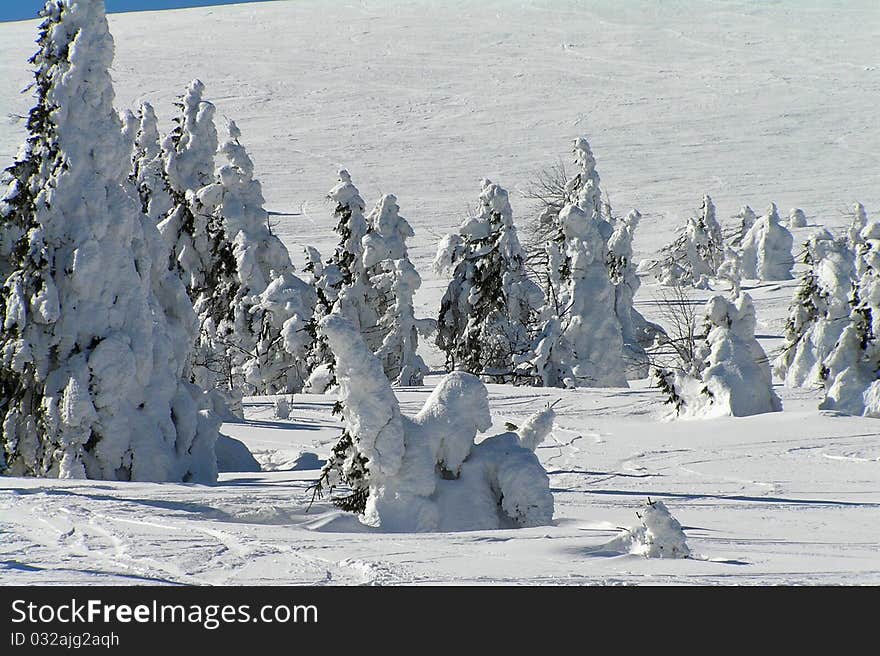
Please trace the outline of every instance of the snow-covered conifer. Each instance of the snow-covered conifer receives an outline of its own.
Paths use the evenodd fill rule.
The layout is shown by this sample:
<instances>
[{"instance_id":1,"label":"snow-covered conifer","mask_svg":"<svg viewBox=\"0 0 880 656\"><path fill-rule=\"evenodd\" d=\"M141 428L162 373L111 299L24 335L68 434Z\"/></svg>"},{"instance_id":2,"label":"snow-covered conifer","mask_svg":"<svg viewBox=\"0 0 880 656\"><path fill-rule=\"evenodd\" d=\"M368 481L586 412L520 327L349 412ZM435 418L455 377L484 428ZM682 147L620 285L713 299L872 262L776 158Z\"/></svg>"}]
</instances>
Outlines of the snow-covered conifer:
<instances>
[{"instance_id":1,"label":"snow-covered conifer","mask_svg":"<svg viewBox=\"0 0 880 656\"><path fill-rule=\"evenodd\" d=\"M648 341L648 326L646 320L634 307L633 303L635 295L641 283L632 259L633 255L633 241L636 229L641 219L641 214L636 210L632 210L627 216L615 224L613 233L608 243L608 269L615 293L615 313L620 324L623 341L623 354L626 361L628 378L644 378L648 376L649 370L648 358L643 342Z\"/></svg>"},{"instance_id":2,"label":"snow-covered conifer","mask_svg":"<svg viewBox=\"0 0 880 656\"><path fill-rule=\"evenodd\" d=\"M724 250L724 258L716 273L716 278L720 280L725 280L731 285L730 298L736 298L740 292L742 276L742 258L740 252L734 248L726 246Z\"/></svg>"},{"instance_id":3,"label":"snow-covered conifer","mask_svg":"<svg viewBox=\"0 0 880 656\"><path fill-rule=\"evenodd\" d=\"M3 177L7 190L0 204L0 250L4 277L0 300L3 329L0 339L0 471L5 474L94 479L214 482L218 472L214 450L220 422L207 406L204 392L184 380L185 365L195 334L195 318L180 281L168 271L163 245L154 223L141 212L136 193L128 178L131 151L112 103L114 95L109 69L114 51L102 0L62 0L46 3L34 58L37 102L29 115L27 143Z\"/></svg>"},{"instance_id":4,"label":"snow-covered conifer","mask_svg":"<svg viewBox=\"0 0 880 656\"><path fill-rule=\"evenodd\" d=\"M744 278L766 280L787 280L793 277L791 271L794 263L792 255L793 238L790 232L781 224L776 205L772 202L765 214L757 220L744 237L742 242L743 272Z\"/></svg>"},{"instance_id":5,"label":"snow-covered conifer","mask_svg":"<svg viewBox=\"0 0 880 656\"><path fill-rule=\"evenodd\" d=\"M371 231L363 238L363 261L369 281L367 291L378 318L376 328L364 337L382 363L386 376L393 382L403 385L421 385L428 368L417 353L419 333L431 333L433 321L419 320L414 317L413 298L422 281L408 257L406 240L414 234L407 220L400 216L396 196L384 195L366 218Z\"/></svg>"},{"instance_id":6,"label":"snow-covered conifer","mask_svg":"<svg viewBox=\"0 0 880 656\"><path fill-rule=\"evenodd\" d=\"M543 298L540 288L527 277L521 247L513 221L507 191L488 180L483 180L478 210L475 216L467 217L460 226L457 237L444 239L434 263L448 262L454 267L451 280L443 297L437 327L436 345L446 354L447 369L467 371L493 382L521 382L515 370L520 359L527 354L530 344L530 330Z\"/></svg>"},{"instance_id":7,"label":"snow-covered conifer","mask_svg":"<svg viewBox=\"0 0 880 656\"><path fill-rule=\"evenodd\" d=\"M830 354L849 319L852 288L855 278L853 256L844 239L835 240L829 231L823 229L810 236L805 244L804 263L808 266L795 293L791 303L784 333L785 341L782 351L774 363L774 372L786 381L789 388L822 384L823 361Z\"/></svg>"},{"instance_id":8,"label":"snow-covered conifer","mask_svg":"<svg viewBox=\"0 0 880 656\"><path fill-rule=\"evenodd\" d=\"M691 553L686 541L686 537L681 525L671 514L666 506L660 501L648 500L640 512L636 513L641 523L626 531L613 541L612 545L626 548L629 553L650 558L689 558Z\"/></svg>"},{"instance_id":9,"label":"snow-covered conifer","mask_svg":"<svg viewBox=\"0 0 880 656\"><path fill-rule=\"evenodd\" d=\"M704 289L708 288L710 278L715 277L724 258L724 245L721 227L717 220L715 207L710 197L704 195L698 216L689 218L683 228L679 230L674 240L660 251L659 263L655 268L655 275L660 283L667 286L690 285Z\"/></svg>"},{"instance_id":10,"label":"snow-covered conifer","mask_svg":"<svg viewBox=\"0 0 880 656\"><path fill-rule=\"evenodd\" d=\"M324 468L315 489L317 495L344 486L348 493L333 500L339 507L359 513L362 522L386 531L456 531L543 525L552 521L553 500L547 475L529 444L540 442L552 421L552 410L546 410L528 419L525 439L512 432L492 436L474 445L476 435L492 426L485 386L473 375L457 371L442 379L417 415L411 418L403 416L379 361L371 353L354 327L344 318L333 313L319 324L337 357L336 370L340 393L338 407L344 423L343 435Z\"/></svg>"},{"instance_id":11,"label":"snow-covered conifer","mask_svg":"<svg viewBox=\"0 0 880 656\"><path fill-rule=\"evenodd\" d=\"M689 417L744 416L781 410L781 402L773 390L771 371L766 355L754 336L756 322L754 306L749 295L742 292L733 303L720 296L715 296L707 302L704 320L705 340L698 350L692 373L677 373L674 379L674 395L677 399L677 415Z\"/></svg>"},{"instance_id":12,"label":"snow-covered conifer","mask_svg":"<svg viewBox=\"0 0 880 656\"><path fill-rule=\"evenodd\" d=\"M791 208L789 213L788 228L802 228L807 226L807 218L803 210L799 208Z\"/></svg>"},{"instance_id":13,"label":"snow-covered conifer","mask_svg":"<svg viewBox=\"0 0 880 656\"><path fill-rule=\"evenodd\" d=\"M139 123L134 142L134 151L132 157L132 179L140 197L143 211L158 224L174 205L166 180L164 159L161 147L157 118L153 107L148 103L143 103L138 113Z\"/></svg>"},{"instance_id":14,"label":"snow-covered conifer","mask_svg":"<svg viewBox=\"0 0 880 656\"><path fill-rule=\"evenodd\" d=\"M757 217L753 210L747 205L743 205L740 210L733 218L738 220L737 230L731 240L731 245L739 247L742 243L745 236L757 219Z\"/></svg>"}]
</instances>

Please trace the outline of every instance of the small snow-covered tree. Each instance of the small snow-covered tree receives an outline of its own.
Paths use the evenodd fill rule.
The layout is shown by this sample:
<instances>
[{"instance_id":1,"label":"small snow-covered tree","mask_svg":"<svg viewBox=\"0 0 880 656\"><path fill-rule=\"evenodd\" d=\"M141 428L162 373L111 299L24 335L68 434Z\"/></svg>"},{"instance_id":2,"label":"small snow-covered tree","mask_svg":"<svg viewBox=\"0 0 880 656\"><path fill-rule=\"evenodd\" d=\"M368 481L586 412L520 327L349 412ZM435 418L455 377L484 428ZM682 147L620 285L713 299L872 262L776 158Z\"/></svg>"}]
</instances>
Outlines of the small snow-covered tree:
<instances>
[{"instance_id":1,"label":"small snow-covered tree","mask_svg":"<svg viewBox=\"0 0 880 656\"><path fill-rule=\"evenodd\" d=\"M706 194L703 198L698 216L690 218L671 243L661 249L658 263L654 268L655 276L661 284L669 286L691 284L699 288L708 288L710 278L715 277L724 258L724 245L721 227L717 220L715 207L710 197Z\"/></svg>"},{"instance_id":2,"label":"small snow-covered tree","mask_svg":"<svg viewBox=\"0 0 880 656\"><path fill-rule=\"evenodd\" d=\"M138 113L139 123L134 142L134 151L132 155L132 171L131 178L137 188L143 211L158 224L174 205L165 176L165 163L161 147L157 118L153 107L148 103L143 103Z\"/></svg>"},{"instance_id":3,"label":"small snow-covered tree","mask_svg":"<svg viewBox=\"0 0 880 656\"><path fill-rule=\"evenodd\" d=\"M682 526L672 515L666 506L660 501L653 501L649 498L640 513L636 513L640 523L618 536L608 547L625 549L629 553L650 558L689 558L691 555Z\"/></svg>"},{"instance_id":4,"label":"small snow-covered tree","mask_svg":"<svg viewBox=\"0 0 880 656\"><path fill-rule=\"evenodd\" d=\"M808 266L793 297L784 331L785 343L780 354L774 362L774 372L786 381L789 388L822 384L822 363L834 347L849 318L852 287L855 281L853 256L844 239L835 240L829 231L823 229L810 236L805 244L804 264Z\"/></svg>"},{"instance_id":5,"label":"small snow-covered tree","mask_svg":"<svg viewBox=\"0 0 880 656\"><path fill-rule=\"evenodd\" d=\"M203 391L184 381L185 365L194 337L195 319L179 279L168 273L162 242L154 223L141 212L136 192L128 179L131 145L112 106L114 93L109 72L114 48L101 0L61 0L46 3L35 56L36 105L29 114L27 144L3 177L7 190L0 204L0 260L3 277L0 304L3 327L0 342L0 472L8 475L129 480L214 482L218 473L214 448L220 422L207 406Z\"/></svg>"},{"instance_id":6,"label":"small snow-covered tree","mask_svg":"<svg viewBox=\"0 0 880 656\"><path fill-rule=\"evenodd\" d=\"M407 220L400 216L396 196L384 195L366 218L371 231L363 238L363 261L369 281L368 292L373 295L372 303L378 317L376 328L367 337L375 354L381 360L386 376L393 382L403 385L421 385L428 368L417 353L419 333L431 333L434 321L415 319L412 298L422 281L408 257L406 240L414 234Z\"/></svg>"},{"instance_id":7,"label":"small snow-covered tree","mask_svg":"<svg viewBox=\"0 0 880 656\"><path fill-rule=\"evenodd\" d=\"M803 210L799 208L791 208L789 213L788 228L802 228L807 226L807 218Z\"/></svg>"},{"instance_id":8,"label":"small snow-covered tree","mask_svg":"<svg viewBox=\"0 0 880 656\"><path fill-rule=\"evenodd\" d=\"M860 232L860 238L863 242L860 255L862 273L850 299L851 310L848 321L842 330L833 350L824 360L821 373L825 389L825 397L819 407L853 415L880 417L880 336L880 223L870 222Z\"/></svg>"},{"instance_id":9,"label":"small snow-covered tree","mask_svg":"<svg viewBox=\"0 0 880 656\"><path fill-rule=\"evenodd\" d=\"M793 238L790 232L781 224L776 205L772 202L766 214L758 219L743 238L741 250L743 259L743 278L766 280L788 280L792 278L792 268L794 263L792 254Z\"/></svg>"},{"instance_id":10,"label":"small snow-covered tree","mask_svg":"<svg viewBox=\"0 0 880 656\"><path fill-rule=\"evenodd\" d=\"M716 279L727 281L731 285L730 298L736 298L740 292L742 276L742 257L739 251L727 245L724 250L724 257L716 273Z\"/></svg>"},{"instance_id":11,"label":"small snow-covered tree","mask_svg":"<svg viewBox=\"0 0 880 656\"><path fill-rule=\"evenodd\" d=\"M463 221L457 234L446 238L441 245L434 265L452 266L452 278L442 299L437 326L436 344L446 354L447 370L460 370L472 373L492 382L523 382L516 373L517 364L528 352L530 344L530 330L543 298L540 288L527 277L522 250L513 221L507 191L488 180L483 180L477 214Z\"/></svg>"},{"instance_id":12,"label":"small snow-covered tree","mask_svg":"<svg viewBox=\"0 0 880 656\"><path fill-rule=\"evenodd\" d=\"M641 284L633 260L633 241L636 229L641 219L641 214L636 210L632 210L627 216L615 224L613 233L608 243L608 269L615 293L614 311L620 324L623 341L623 354L626 361L628 378L646 378L649 372L649 359L644 347L651 342L651 332L645 319L634 307L634 297Z\"/></svg>"},{"instance_id":13,"label":"small snow-covered tree","mask_svg":"<svg viewBox=\"0 0 880 656\"><path fill-rule=\"evenodd\" d=\"M703 332L707 336L698 350L692 373L676 373L672 392L667 391L673 399L679 416L692 417L744 416L781 410L781 402L773 389L771 371L766 355L754 336L756 322L754 306L749 295L743 292L733 303L720 296L715 296L706 303ZM661 376L661 389L670 387L670 376Z\"/></svg>"},{"instance_id":14,"label":"small snow-covered tree","mask_svg":"<svg viewBox=\"0 0 880 656\"><path fill-rule=\"evenodd\" d=\"M227 161L218 168L214 183L201 188L195 195L197 205L210 213L212 222L216 221L221 231L218 236L231 241L235 265L232 271L235 294L230 300L231 314L217 321L214 314L203 315L202 346L212 352L209 361L225 363L229 370L227 384L229 391L254 394L271 394L298 391L303 387L305 372L301 365L308 343L305 328L315 303L314 294L307 284L295 276L289 254L280 239L270 232L260 182L254 178L254 164L240 141L241 132L231 120L228 125L228 137L218 151Z\"/></svg>"},{"instance_id":15,"label":"small snow-covered tree","mask_svg":"<svg viewBox=\"0 0 880 656\"><path fill-rule=\"evenodd\" d=\"M322 393L334 383L334 355L327 345L326 337L316 328L321 319L333 312L347 318L358 331L365 335L375 330L378 320L376 309L370 305L370 300L375 298L369 287L369 281L363 261L363 239L367 234L369 226L364 216L365 205L347 170L339 170L337 183L328 194L329 199L335 204L334 213L337 223L333 230L339 235L340 240L329 260L321 266L320 278L316 282L318 300L313 317L306 329L312 340L308 349L307 368L310 374L306 389L311 392ZM311 260L311 268L315 270L315 261Z\"/></svg>"},{"instance_id":16,"label":"small snow-covered tree","mask_svg":"<svg viewBox=\"0 0 880 656\"><path fill-rule=\"evenodd\" d=\"M346 486L350 492L333 500L341 508L358 513L362 522L386 531L457 531L544 525L553 519L553 499L547 475L533 451L552 427L552 409L544 409L525 423L522 436L513 431L495 435L475 444L475 436L492 425L485 385L473 375L456 370L442 379L418 414L411 418L403 416L379 361L370 352L359 333L345 318L333 313L319 324L336 356L336 370L340 393L338 408L344 423L343 435L330 456L315 487L316 496Z\"/></svg>"},{"instance_id":17,"label":"small snow-covered tree","mask_svg":"<svg viewBox=\"0 0 880 656\"><path fill-rule=\"evenodd\" d=\"M744 238L757 219L755 212L747 205L742 205L740 210L733 218L737 220L737 226L736 231L731 240L731 245L739 247L741 245Z\"/></svg>"}]
</instances>

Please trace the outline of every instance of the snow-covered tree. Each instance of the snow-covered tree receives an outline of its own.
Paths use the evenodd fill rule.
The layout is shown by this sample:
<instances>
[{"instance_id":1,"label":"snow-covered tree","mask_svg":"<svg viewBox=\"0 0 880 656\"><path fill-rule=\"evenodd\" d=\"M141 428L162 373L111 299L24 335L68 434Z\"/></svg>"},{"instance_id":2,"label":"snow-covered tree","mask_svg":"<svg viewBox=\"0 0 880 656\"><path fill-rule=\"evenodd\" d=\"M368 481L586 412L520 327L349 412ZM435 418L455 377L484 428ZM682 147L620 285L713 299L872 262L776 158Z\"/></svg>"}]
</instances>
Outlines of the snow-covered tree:
<instances>
[{"instance_id":1,"label":"snow-covered tree","mask_svg":"<svg viewBox=\"0 0 880 656\"><path fill-rule=\"evenodd\" d=\"M370 300L375 298L369 287L369 281L363 261L363 239L368 231L368 224L364 216L365 204L348 171L343 169L339 171L337 183L327 195L335 205L333 214L337 222L334 230L341 238L331 258L320 266L321 271L320 278L315 283L318 290L315 312L307 327L307 332L311 339L307 360L307 367L310 375L305 388L313 393L323 393L334 381L334 354L328 347L326 339L317 327L321 319L333 312L347 318L359 332L366 335L375 329L378 319L376 309L370 305ZM313 259L310 263L314 271L316 263Z\"/></svg>"},{"instance_id":2,"label":"snow-covered tree","mask_svg":"<svg viewBox=\"0 0 880 656\"><path fill-rule=\"evenodd\" d=\"M825 398L819 407L849 414L874 417L880 417L880 344L877 339L880 334L880 224L872 222L867 224L860 232L859 236L862 241L859 269L863 270L850 300L851 310L848 321L841 332L834 349L824 360L821 373L825 388Z\"/></svg>"},{"instance_id":3,"label":"snow-covered tree","mask_svg":"<svg viewBox=\"0 0 880 656\"><path fill-rule=\"evenodd\" d=\"M421 385L428 368L417 353L419 333L428 334L433 330L433 321L415 319L412 298L422 281L408 257L406 240L414 234L407 220L400 216L396 196L384 195L366 218L370 229L363 239L363 262L369 282L368 288L378 319L375 329L365 336L382 365L386 375L393 383L404 385Z\"/></svg>"},{"instance_id":4,"label":"snow-covered tree","mask_svg":"<svg viewBox=\"0 0 880 656\"><path fill-rule=\"evenodd\" d=\"M608 268L611 280L614 285L615 297L614 310L621 327L623 342L623 354L626 361L628 378L638 379L647 377L649 372L648 356L645 350L645 343L650 344L650 333L646 319L634 308L633 301L641 283L633 261L633 241L636 229L641 219L641 214L636 210L632 210L627 216L615 224L613 233L608 243Z\"/></svg>"},{"instance_id":5,"label":"snow-covered tree","mask_svg":"<svg viewBox=\"0 0 880 656\"><path fill-rule=\"evenodd\" d=\"M699 348L691 372L676 373L673 378L661 371L660 388L666 390L679 416L692 417L744 416L781 410L781 402L773 390L771 371L766 355L754 336L756 321L754 307L750 296L742 292L733 303L719 295L707 301L704 319L705 340Z\"/></svg>"},{"instance_id":6,"label":"snow-covered tree","mask_svg":"<svg viewBox=\"0 0 880 656\"><path fill-rule=\"evenodd\" d=\"M544 386L570 387L585 386L627 386L621 322L615 313L607 310L615 307L615 287L610 278L608 243L614 228L602 216L602 206L594 158L585 139L579 138L573 143L577 172L566 186L573 201L564 207L553 220L555 226L552 239L547 243L546 299L541 319L541 326L532 348L533 354L529 359L531 374L537 383Z\"/></svg>"},{"instance_id":7,"label":"snow-covered tree","mask_svg":"<svg viewBox=\"0 0 880 656\"><path fill-rule=\"evenodd\" d=\"M436 344L446 354L447 370L467 371L492 382L524 382L516 372L517 363L528 354L530 343L530 330L543 299L540 288L527 277L522 250L513 221L507 191L488 180L483 180L477 213L463 221L456 235L449 236L442 242L435 261L435 267L452 267L452 278L442 299L437 326Z\"/></svg>"},{"instance_id":8,"label":"snow-covered tree","mask_svg":"<svg viewBox=\"0 0 880 656\"><path fill-rule=\"evenodd\" d=\"M661 250L658 263L654 268L655 276L661 284L669 286L690 285L705 289L709 287L709 279L716 276L724 257L724 245L721 227L717 220L715 207L710 197L704 195L698 216L689 218L683 228L678 231L675 239Z\"/></svg>"},{"instance_id":9,"label":"snow-covered tree","mask_svg":"<svg viewBox=\"0 0 880 656\"><path fill-rule=\"evenodd\" d=\"M134 142L134 151L132 155L132 171L131 178L137 188L143 211L158 224L174 205L166 180L165 171L165 162L161 147L157 118L153 107L148 103L143 103L138 113L139 123Z\"/></svg>"},{"instance_id":10,"label":"snow-covered tree","mask_svg":"<svg viewBox=\"0 0 880 656\"><path fill-rule=\"evenodd\" d=\"M666 506L660 501L653 501L649 498L637 516L640 520L639 524L625 531L606 546L606 548L617 549L636 555L652 558L689 558L691 555L682 526L671 514Z\"/></svg>"},{"instance_id":11,"label":"snow-covered tree","mask_svg":"<svg viewBox=\"0 0 880 656\"><path fill-rule=\"evenodd\" d=\"M788 228L802 228L807 226L807 218L803 210L799 208L791 208L789 213Z\"/></svg>"},{"instance_id":12,"label":"snow-covered tree","mask_svg":"<svg viewBox=\"0 0 880 656\"><path fill-rule=\"evenodd\" d=\"M737 214L731 217L738 221L735 233L731 238L730 243L733 246L740 247L745 236L757 219L755 212L747 205L743 205Z\"/></svg>"},{"instance_id":13,"label":"snow-covered tree","mask_svg":"<svg viewBox=\"0 0 880 656\"><path fill-rule=\"evenodd\" d=\"M811 235L805 244L804 262L808 267L793 297L784 331L785 343L780 354L774 362L774 372L790 387L822 385L822 363L834 347L843 329L849 320L852 289L855 279L853 256L844 239L835 240L829 231L823 229Z\"/></svg>"},{"instance_id":14,"label":"snow-covered tree","mask_svg":"<svg viewBox=\"0 0 880 656\"><path fill-rule=\"evenodd\" d=\"M868 219L866 211L864 207L861 203L854 203L852 210L852 219L846 233L848 247L855 254L856 276L858 279L864 274L866 266L866 260L863 256L869 249L866 245L865 239L862 236L862 232L868 224Z\"/></svg>"},{"instance_id":15,"label":"snow-covered tree","mask_svg":"<svg viewBox=\"0 0 880 656\"><path fill-rule=\"evenodd\" d=\"M128 179L131 149L112 104L114 95L109 69L115 51L101 0L62 0L46 3L36 53L30 61L35 67L36 106L29 113L27 142L3 177L7 190L0 202L0 269L3 276L0 309L4 327L0 339L0 472L8 475L131 480L214 482L218 473L214 447L220 422L207 406L204 392L184 380L185 366L195 335L195 318L180 281L168 271L163 243L153 222L142 213L136 192Z\"/></svg>"},{"instance_id":16,"label":"snow-covered tree","mask_svg":"<svg viewBox=\"0 0 880 656\"><path fill-rule=\"evenodd\" d=\"M344 318L335 313L322 320L320 328L326 335L336 358L336 372L339 389L338 409L344 422L343 435L330 456L315 487L316 496L346 486L348 493L333 500L340 507L358 513L362 522L386 531L455 531L545 525L553 519L553 499L547 475L533 451L552 426L552 409L546 409L527 422L526 440L513 431L492 436L475 445L475 436L492 426L485 385L473 375L456 370L441 380L417 416L404 417L379 361L370 353L357 330Z\"/></svg>"},{"instance_id":17,"label":"snow-covered tree","mask_svg":"<svg viewBox=\"0 0 880 656\"><path fill-rule=\"evenodd\" d=\"M315 303L315 295L308 285L297 277L285 246L270 230L260 183L254 177L254 164L240 141L241 132L232 120L228 125L228 137L218 150L227 162L218 167L214 183L201 188L195 195L196 204L211 215L210 221L217 221L222 231L221 236L231 241L235 265L233 269L235 296L230 299L232 314L217 322L214 314L203 315L202 346L212 351L211 360L226 363L229 369L228 388L253 395L300 391L305 379L304 361L308 339L305 329Z\"/></svg>"},{"instance_id":18,"label":"snow-covered tree","mask_svg":"<svg viewBox=\"0 0 880 656\"><path fill-rule=\"evenodd\" d=\"M742 257L739 251L732 247L726 246L724 250L724 257L716 273L716 279L726 281L731 285L730 298L736 298L740 292L742 276Z\"/></svg>"},{"instance_id":19,"label":"snow-covered tree","mask_svg":"<svg viewBox=\"0 0 880 656\"><path fill-rule=\"evenodd\" d=\"M788 280L792 278L792 268L794 263L792 254L793 238L791 234L781 223L775 203L771 203L766 214L760 217L744 236L741 249L743 260L743 278L766 280Z\"/></svg>"}]
</instances>

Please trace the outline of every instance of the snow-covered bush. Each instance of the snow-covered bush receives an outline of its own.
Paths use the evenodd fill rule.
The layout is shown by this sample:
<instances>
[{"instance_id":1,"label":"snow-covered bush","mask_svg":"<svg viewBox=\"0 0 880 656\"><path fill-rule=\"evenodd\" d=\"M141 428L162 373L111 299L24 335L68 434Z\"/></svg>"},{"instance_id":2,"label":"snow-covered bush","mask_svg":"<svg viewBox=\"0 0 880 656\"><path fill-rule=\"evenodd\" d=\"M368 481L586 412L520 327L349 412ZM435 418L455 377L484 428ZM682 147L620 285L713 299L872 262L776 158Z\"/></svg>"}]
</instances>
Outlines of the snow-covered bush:
<instances>
[{"instance_id":1,"label":"snow-covered bush","mask_svg":"<svg viewBox=\"0 0 880 656\"><path fill-rule=\"evenodd\" d=\"M791 208L789 213L788 228L802 228L807 226L807 218L803 210L799 208Z\"/></svg>"},{"instance_id":2,"label":"snow-covered bush","mask_svg":"<svg viewBox=\"0 0 880 656\"><path fill-rule=\"evenodd\" d=\"M34 58L37 102L28 119L28 141L3 177L7 189L0 204L0 271L3 275L0 308L4 328L0 336L0 472L8 475L133 480L214 482L218 473L215 450L220 420L210 411L204 391L185 381L185 364L195 338L195 318L180 280L168 272L163 242L152 220L142 213L137 193L128 177L132 147L112 106L114 93L109 72L114 50L102 0L63 0L46 4Z\"/></svg>"},{"instance_id":3,"label":"snow-covered bush","mask_svg":"<svg viewBox=\"0 0 880 656\"><path fill-rule=\"evenodd\" d=\"M792 278L792 269L794 262L792 254L793 238L790 232L781 224L776 205L771 203L766 214L758 218L743 238L741 249L743 261L743 278L769 281L778 280L788 280Z\"/></svg>"},{"instance_id":4,"label":"snow-covered bush","mask_svg":"<svg viewBox=\"0 0 880 656\"><path fill-rule=\"evenodd\" d=\"M785 342L781 352L774 362L774 371L790 387L822 385L823 360L830 354L849 319L852 289L855 279L853 256L844 239L835 240L829 231L823 229L811 235L804 246L804 262L809 268L804 274L791 302L784 332Z\"/></svg>"},{"instance_id":5,"label":"snow-covered bush","mask_svg":"<svg viewBox=\"0 0 880 656\"><path fill-rule=\"evenodd\" d=\"M849 317L832 352L824 360L821 373L825 388L825 398L819 407L854 415L880 417L880 344L877 339L880 332L880 223L867 223L858 235L861 243L858 268L862 271L850 300L851 310Z\"/></svg>"},{"instance_id":6,"label":"snow-covered bush","mask_svg":"<svg viewBox=\"0 0 880 656\"><path fill-rule=\"evenodd\" d=\"M616 222L613 233L608 243L608 267L611 281L614 285L615 297L614 310L621 327L623 342L623 354L627 368L627 378L638 379L647 377L649 372L649 359L644 347L652 342L652 332L647 321L634 307L633 300L641 284L633 260L633 241L636 229L641 219L641 214L636 210L632 210L625 218Z\"/></svg>"},{"instance_id":7,"label":"snow-covered bush","mask_svg":"<svg viewBox=\"0 0 880 656\"><path fill-rule=\"evenodd\" d=\"M434 264L452 270L452 278L442 299L437 326L436 344L446 355L447 370L460 370L472 373L492 382L525 382L516 371L518 361L529 353L530 331L543 298L540 288L527 277L522 252L513 221L507 191L488 180L483 180L477 214L464 220L457 233L443 239Z\"/></svg>"},{"instance_id":8,"label":"snow-covered bush","mask_svg":"<svg viewBox=\"0 0 880 656\"><path fill-rule=\"evenodd\" d=\"M438 384L419 413L411 418L403 416L380 363L369 351L359 333L348 320L334 313L322 320L320 326L335 354L339 399L337 409L344 422L343 434L328 460L315 487L316 496L346 486L350 492L333 500L341 508L359 513L362 522L386 531L448 531L543 525L552 521L553 500L547 475L533 451L552 425L552 409L545 409L524 426L522 439L515 431L492 436L475 445L475 436L492 426L485 385L475 376L457 371L447 375Z\"/></svg>"},{"instance_id":9,"label":"snow-covered bush","mask_svg":"<svg viewBox=\"0 0 880 656\"><path fill-rule=\"evenodd\" d=\"M754 306L749 294L741 293L733 303L719 295L707 301L704 318L705 339L698 349L691 372L677 372L671 380L675 382L670 390L670 376L662 374L659 386L666 391L679 416L690 417L743 416L782 410L781 402L773 390L771 371L766 355L754 336L756 322Z\"/></svg>"},{"instance_id":10,"label":"snow-covered bush","mask_svg":"<svg viewBox=\"0 0 880 656\"><path fill-rule=\"evenodd\" d=\"M586 140L581 137L573 142L577 171L567 185L570 198L577 199L564 207L558 215L550 218L554 228L553 237L547 244L547 289L540 329L532 347L532 354L528 359L529 372L537 384L545 386L572 387L627 386L626 375L627 364L623 352L623 329L616 313L607 311L615 306L616 294L609 272L608 242L614 231L610 223L601 217L602 206L594 157Z\"/></svg>"},{"instance_id":11,"label":"snow-covered bush","mask_svg":"<svg viewBox=\"0 0 880 656\"><path fill-rule=\"evenodd\" d=\"M413 236L413 231L406 219L400 216L396 196L384 195L367 217L370 230L362 240L363 262L369 282L367 292L374 296L370 300L379 319L367 338L372 342L374 352L382 363L386 376L394 383L404 385L421 385L428 368L417 353L419 333L430 334L434 328L434 321L415 319L413 308L413 297L422 280L408 257L406 239Z\"/></svg>"},{"instance_id":12,"label":"snow-covered bush","mask_svg":"<svg viewBox=\"0 0 880 656\"><path fill-rule=\"evenodd\" d=\"M680 524L671 514L663 502L648 500L640 512L636 513L640 523L624 532L613 541L612 545L619 546L632 554L652 558L690 558L691 552L686 541L686 537Z\"/></svg>"}]
</instances>

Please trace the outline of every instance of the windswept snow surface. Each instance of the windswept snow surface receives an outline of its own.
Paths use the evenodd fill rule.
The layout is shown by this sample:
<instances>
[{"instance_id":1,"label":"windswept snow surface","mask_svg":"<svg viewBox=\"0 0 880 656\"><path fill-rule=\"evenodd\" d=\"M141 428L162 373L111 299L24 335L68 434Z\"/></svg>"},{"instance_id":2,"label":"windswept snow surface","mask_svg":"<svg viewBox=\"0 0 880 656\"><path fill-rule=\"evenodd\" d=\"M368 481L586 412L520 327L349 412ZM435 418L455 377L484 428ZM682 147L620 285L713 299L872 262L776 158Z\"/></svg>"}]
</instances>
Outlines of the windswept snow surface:
<instances>
[{"instance_id":1,"label":"windswept snow surface","mask_svg":"<svg viewBox=\"0 0 880 656\"><path fill-rule=\"evenodd\" d=\"M174 113L171 102L191 78L202 79L219 116L234 119L245 134L270 211L285 212L276 229L296 259L306 243L329 255L336 240L327 193L340 166L350 170L368 206L392 192L416 231L408 250L424 282L415 299L417 316L435 317L446 283L429 268L439 237L457 226L480 178L488 177L508 189L518 227L530 208L518 194L538 170L566 157L573 137L587 135L616 214L637 207L643 216L634 244L635 260L654 254L697 209L703 194L710 193L725 228L742 205L804 208L810 226L792 229L795 252L818 223L839 235L850 222L844 210L860 200L873 220L880 217L880 134L873 109L880 94L880 7L872 0L842 3L762 2L480 2L407 3L367 1L353 5L300 1L109 16L118 51L113 71L119 108L152 103L164 133ZM276 418L274 397L245 398L243 422L224 424L222 431L248 445L263 471L221 474L216 486L0 478L0 584L104 583L359 584L494 583L567 584L880 584L880 422L817 410L821 392L774 385L785 411L748 417L662 422L662 397L643 380L628 388L560 390L488 385L495 434L556 400L556 430L535 451L549 474L555 501L554 525L536 528L432 534L388 534L375 531L320 500L309 508L309 486L340 433L332 396L294 394L287 420ZM0 24L0 165L10 164L25 131L9 114L26 115L32 98L16 93L28 84L36 22ZM655 560L608 547L649 499L661 501L682 525L691 557ZM769 356L777 351L797 280L742 284L757 306L757 338ZM440 377L434 373L423 387L397 389L403 413L416 414ZM659 287L644 278L634 305L649 320L658 321ZM443 356L424 342L419 351L435 371ZM694 290L694 302L703 304L714 292Z\"/></svg>"}]
</instances>

